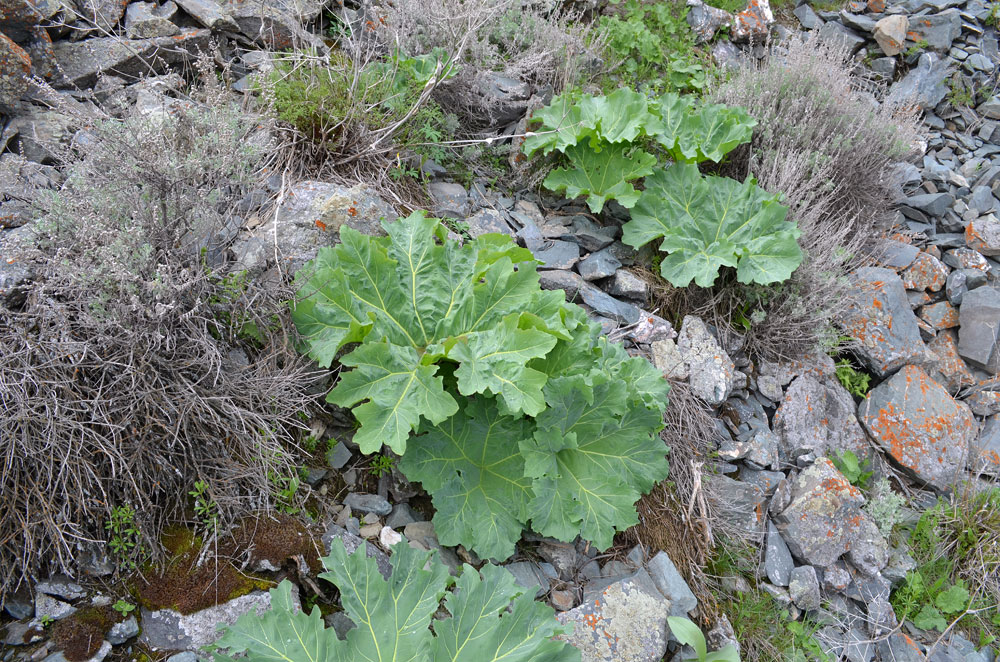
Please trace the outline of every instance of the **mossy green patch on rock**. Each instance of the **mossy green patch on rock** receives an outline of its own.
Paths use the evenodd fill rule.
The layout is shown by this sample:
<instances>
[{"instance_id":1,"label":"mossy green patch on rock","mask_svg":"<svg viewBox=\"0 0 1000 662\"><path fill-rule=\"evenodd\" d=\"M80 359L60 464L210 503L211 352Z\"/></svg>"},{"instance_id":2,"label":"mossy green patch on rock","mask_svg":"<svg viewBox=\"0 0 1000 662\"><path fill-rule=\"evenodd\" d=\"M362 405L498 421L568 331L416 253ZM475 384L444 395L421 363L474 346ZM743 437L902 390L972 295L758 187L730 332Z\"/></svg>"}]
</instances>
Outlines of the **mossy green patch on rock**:
<instances>
[{"instance_id":1,"label":"mossy green patch on rock","mask_svg":"<svg viewBox=\"0 0 1000 662\"><path fill-rule=\"evenodd\" d=\"M81 609L67 618L58 621L53 625L51 638L56 650L61 650L65 658L70 662L81 662L93 656L100 648L107 630L117 621L115 612L108 606L102 607L90 607Z\"/></svg>"}]
</instances>

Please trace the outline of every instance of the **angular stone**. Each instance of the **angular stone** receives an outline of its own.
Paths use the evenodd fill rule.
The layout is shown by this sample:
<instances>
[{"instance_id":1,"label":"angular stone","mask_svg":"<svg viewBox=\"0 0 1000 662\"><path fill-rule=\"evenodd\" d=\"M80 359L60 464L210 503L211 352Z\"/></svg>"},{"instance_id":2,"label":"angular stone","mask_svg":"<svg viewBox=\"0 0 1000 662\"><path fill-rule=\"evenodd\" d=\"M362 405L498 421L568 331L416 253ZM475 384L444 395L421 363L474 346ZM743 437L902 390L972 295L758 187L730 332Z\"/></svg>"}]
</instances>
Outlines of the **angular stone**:
<instances>
[{"instance_id":1,"label":"angular stone","mask_svg":"<svg viewBox=\"0 0 1000 662\"><path fill-rule=\"evenodd\" d=\"M899 15L887 16L877 21L875 25L874 38L886 55L891 57L897 55L903 51L909 22L907 16L901 14Z\"/></svg>"},{"instance_id":2,"label":"angular stone","mask_svg":"<svg viewBox=\"0 0 1000 662\"><path fill-rule=\"evenodd\" d=\"M943 301L937 303L925 306L920 310L920 317L936 330L941 330L958 326L959 322L959 315L958 310L947 301Z\"/></svg>"},{"instance_id":3,"label":"angular stone","mask_svg":"<svg viewBox=\"0 0 1000 662\"><path fill-rule=\"evenodd\" d=\"M928 290L936 292L943 288L946 283L949 270L939 259L922 251L914 260L912 264L900 274L905 288L909 290Z\"/></svg>"},{"instance_id":4,"label":"angular stone","mask_svg":"<svg viewBox=\"0 0 1000 662\"><path fill-rule=\"evenodd\" d=\"M351 507L352 511L367 513L371 513L380 516L387 516L391 511L393 506L385 499L375 494L351 493L344 499L344 504Z\"/></svg>"},{"instance_id":5,"label":"angular stone","mask_svg":"<svg viewBox=\"0 0 1000 662\"><path fill-rule=\"evenodd\" d=\"M1000 290L990 287L980 287L964 295L959 311L960 328L959 333L958 352L964 359L976 366L996 373L998 369L997 342L1000 337Z\"/></svg>"},{"instance_id":6,"label":"angular stone","mask_svg":"<svg viewBox=\"0 0 1000 662\"><path fill-rule=\"evenodd\" d=\"M732 21L732 15L727 11L713 7L700 0L690 0L686 21L696 36L697 43L711 41L717 31L725 26L730 26Z\"/></svg>"},{"instance_id":7,"label":"angular stone","mask_svg":"<svg viewBox=\"0 0 1000 662\"><path fill-rule=\"evenodd\" d=\"M516 562L502 566L506 569L513 575L517 584L526 589L536 588L534 597L538 598L546 592L548 585L548 581L541 572L536 563L529 562Z\"/></svg>"},{"instance_id":8,"label":"angular stone","mask_svg":"<svg viewBox=\"0 0 1000 662\"><path fill-rule=\"evenodd\" d=\"M206 28L217 31L238 31L239 28L228 9L213 0L174 0L180 7Z\"/></svg>"},{"instance_id":9,"label":"angular stone","mask_svg":"<svg viewBox=\"0 0 1000 662\"><path fill-rule=\"evenodd\" d=\"M883 266L898 269L904 269L912 263L920 253L919 249L911 244L893 240L885 240L880 245L882 252L879 258L879 263Z\"/></svg>"},{"instance_id":10,"label":"angular stone","mask_svg":"<svg viewBox=\"0 0 1000 662\"><path fill-rule=\"evenodd\" d=\"M905 199L904 204L909 207L916 209L930 216L937 217L943 216L948 209L950 209L954 201L954 197L948 193L927 193L909 196Z\"/></svg>"},{"instance_id":11,"label":"angular stone","mask_svg":"<svg viewBox=\"0 0 1000 662\"><path fill-rule=\"evenodd\" d=\"M759 535L764 525L764 514L765 494L759 486L734 480L724 475L705 474L703 480L709 497L716 505L719 517L736 530L748 535Z\"/></svg>"},{"instance_id":12,"label":"angular stone","mask_svg":"<svg viewBox=\"0 0 1000 662\"><path fill-rule=\"evenodd\" d=\"M863 14L852 13L852 11L840 10L840 22L852 29L860 33L873 33L876 28L876 20Z\"/></svg>"},{"instance_id":13,"label":"angular stone","mask_svg":"<svg viewBox=\"0 0 1000 662\"><path fill-rule=\"evenodd\" d=\"M990 272L990 267L985 257L977 251L967 248L961 247L949 250L943 255L942 260L945 264L956 269L974 269L982 271L984 274Z\"/></svg>"},{"instance_id":14,"label":"angular stone","mask_svg":"<svg viewBox=\"0 0 1000 662\"><path fill-rule=\"evenodd\" d=\"M386 520L386 525L392 529L403 527L411 523L424 519L413 511L408 504L402 503L395 505Z\"/></svg>"},{"instance_id":15,"label":"angular stone","mask_svg":"<svg viewBox=\"0 0 1000 662\"><path fill-rule=\"evenodd\" d=\"M864 45L865 39L855 31L838 22L831 21L822 25L819 31L819 37L822 41L829 42L839 48L843 48L847 50L852 54L858 50Z\"/></svg>"},{"instance_id":16,"label":"angular stone","mask_svg":"<svg viewBox=\"0 0 1000 662\"><path fill-rule=\"evenodd\" d=\"M343 442L337 442L335 446L326 453L326 460L330 467L338 470L344 467L352 458L352 453Z\"/></svg>"},{"instance_id":17,"label":"angular stone","mask_svg":"<svg viewBox=\"0 0 1000 662\"><path fill-rule=\"evenodd\" d=\"M689 381L693 394L713 406L719 405L728 398L733 389L735 376L735 365L700 318L687 316L683 321L677 344L678 351L685 361L689 370Z\"/></svg>"},{"instance_id":18,"label":"angular stone","mask_svg":"<svg viewBox=\"0 0 1000 662\"><path fill-rule=\"evenodd\" d=\"M785 587L789 585L791 573L794 567L794 562L787 545L772 522L768 520L765 557L765 571L770 582L776 586Z\"/></svg>"},{"instance_id":19,"label":"angular stone","mask_svg":"<svg viewBox=\"0 0 1000 662\"><path fill-rule=\"evenodd\" d=\"M574 272L566 270L543 270L539 272L539 283L541 288L546 290L561 289L565 291L566 300L572 302L577 300L579 290L586 284L580 275Z\"/></svg>"},{"instance_id":20,"label":"angular stone","mask_svg":"<svg viewBox=\"0 0 1000 662\"><path fill-rule=\"evenodd\" d=\"M271 599L268 592L256 591L220 604L191 614L183 615L173 610L165 609L154 611L142 608L141 613L142 631L138 642L151 648L172 650L197 649L215 642L223 634L216 629L216 625L233 625L239 617L253 609L260 615L270 608ZM298 591L293 587L293 602L298 607Z\"/></svg>"},{"instance_id":21,"label":"angular stone","mask_svg":"<svg viewBox=\"0 0 1000 662\"><path fill-rule=\"evenodd\" d=\"M570 269L580 260L580 246L574 242L562 241L543 241L537 247L531 248L535 258L542 263L538 266L539 270L548 269Z\"/></svg>"},{"instance_id":22,"label":"angular stone","mask_svg":"<svg viewBox=\"0 0 1000 662\"><path fill-rule=\"evenodd\" d=\"M975 415L983 417L989 416L1000 413L1000 392L994 391L977 391L967 396L963 400L970 408Z\"/></svg>"},{"instance_id":23,"label":"angular stone","mask_svg":"<svg viewBox=\"0 0 1000 662\"><path fill-rule=\"evenodd\" d=\"M969 452L968 469L976 473L982 473L994 476L1000 476L1000 415L992 415L987 419L980 434L970 443Z\"/></svg>"},{"instance_id":24,"label":"angular stone","mask_svg":"<svg viewBox=\"0 0 1000 662\"><path fill-rule=\"evenodd\" d=\"M677 349L676 343L672 340L663 340L652 343L653 362L656 368L662 371L665 376L671 379L686 380L689 375L688 365Z\"/></svg>"},{"instance_id":25,"label":"angular stone","mask_svg":"<svg viewBox=\"0 0 1000 662\"><path fill-rule=\"evenodd\" d=\"M97 38L74 42L59 41L54 44L55 59L59 64L65 85L83 88L92 88L100 75L111 75L129 78L164 72L164 67L192 61L198 52L209 51L210 30L187 30L173 36L150 39L124 40L118 37Z\"/></svg>"},{"instance_id":26,"label":"angular stone","mask_svg":"<svg viewBox=\"0 0 1000 662\"><path fill-rule=\"evenodd\" d=\"M347 553L352 554L363 544L367 558L375 559L380 574L388 580L393 570L387 554L371 543L366 541L355 534L349 532L344 528L335 524L329 524L326 529L321 539L327 554L329 554L333 540L337 539L341 540Z\"/></svg>"},{"instance_id":27,"label":"angular stone","mask_svg":"<svg viewBox=\"0 0 1000 662\"><path fill-rule=\"evenodd\" d=\"M809 565L795 567L791 572L788 587L790 597L793 603L802 610L809 611L820 608L820 587L815 568Z\"/></svg>"},{"instance_id":28,"label":"angular stone","mask_svg":"<svg viewBox=\"0 0 1000 662\"><path fill-rule=\"evenodd\" d=\"M638 322L641 314L640 309L633 305L617 300L596 287L588 283L584 283L579 290L579 295L582 302L589 306L596 312L620 324L630 325Z\"/></svg>"},{"instance_id":29,"label":"angular stone","mask_svg":"<svg viewBox=\"0 0 1000 662\"><path fill-rule=\"evenodd\" d=\"M850 450L860 457L868 453L869 443L855 415L855 404L850 394L837 383L835 388L832 381L828 386L808 375L803 375L795 379L785 391L785 395L774 417L774 430L781 442L781 459L793 462L797 457L808 454L816 456L827 454L832 451Z\"/></svg>"},{"instance_id":30,"label":"angular stone","mask_svg":"<svg viewBox=\"0 0 1000 662\"><path fill-rule=\"evenodd\" d=\"M893 633L888 638L879 640L876 644L876 653L879 660L891 660L895 662L926 662L927 659L918 643L905 633Z\"/></svg>"},{"instance_id":31,"label":"angular stone","mask_svg":"<svg viewBox=\"0 0 1000 662\"><path fill-rule=\"evenodd\" d=\"M610 245L620 233L620 229L616 226L602 226L586 216L579 215L572 218L572 238L586 250L592 252L600 251Z\"/></svg>"},{"instance_id":32,"label":"angular stone","mask_svg":"<svg viewBox=\"0 0 1000 662\"><path fill-rule=\"evenodd\" d=\"M946 284L945 290L948 301L955 305L960 305L961 302L968 290L966 270L956 270L949 274Z\"/></svg>"},{"instance_id":33,"label":"angular stone","mask_svg":"<svg viewBox=\"0 0 1000 662\"><path fill-rule=\"evenodd\" d=\"M35 620L39 621L46 616L54 620L60 620L76 612L76 608L67 603L42 593L38 593L35 598Z\"/></svg>"},{"instance_id":34,"label":"angular stone","mask_svg":"<svg viewBox=\"0 0 1000 662\"><path fill-rule=\"evenodd\" d=\"M660 660L665 653L667 644L667 619L670 604L654 589L650 590L631 578L612 583L595 599L587 600L577 608L555 615L560 623L574 623L573 634L556 636L581 650L582 658L587 662L621 662L626 660L643 661Z\"/></svg>"},{"instance_id":35,"label":"angular stone","mask_svg":"<svg viewBox=\"0 0 1000 662\"><path fill-rule=\"evenodd\" d=\"M591 254L582 260L577 265L577 270L584 279L588 281L592 281L606 278L613 275L623 265L610 252L605 249Z\"/></svg>"},{"instance_id":36,"label":"angular stone","mask_svg":"<svg viewBox=\"0 0 1000 662\"><path fill-rule=\"evenodd\" d=\"M942 491L948 490L958 477L967 448L976 435L978 427L968 406L953 399L944 388L931 379L921 367L907 365L895 375L870 391L859 407L859 417L871 436L910 477Z\"/></svg>"},{"instance_id":37,"label":"angular stone","mask_svg":"<svg viewBox=\"0 0 1000 662\"><path fill-rule=\"evenodd\" d=\"M950 9L937 14L915 17L910 21L907 36L911 41L926 41L929 48L945 53L951 48L953 42L960 36L962 29L962 21L958 9Z\"/></svg>"},{"instance_id":38,"label":"angular stone","mask_svg":"<svg viewBox=\"0 0 1000 662\"><path fill-rule=\"evenodd\" d=\"M801 473L792 484L792 501L775 519L776 525L793 555L811 565L826 569L847 552L864 545L868 546L869 568L877 566L873 572L880 570L888 560L888 547L877 527L862 509L864 498L859 490L850 484L827 457L821 457Z\"/></svg>"},{"instance_id":39,"label":"angular stone","mask_svg":"<svg viewBox=\"0 0 1000 662\"><path fill-rule=\"evenodd\" d=\"M608 288L608 292L612 295L618 297L622 297L638 301L645 301L648 295L649 289L647 282L625 269L619 269L614 273L614 278Z\"/></svg>"},{"instance_id":40,"label":"angular stone","mask_svg":"<svg viewBox=\"0 0 1000 662\"><path fill-rule=\"evenodd\" d=\"M659 592L669 601L669 616L688 617L689 613L697 608L698 600L676 568L669 556L664 551L659 551L647 564L647 571Z\"/></svg>"},{"instance_id":41,"label":"angular stone","mask_svg":"<svg viewBox=\"0 0 1000 662\"><path fill-rule=\"evenodd\" d=\"M970 221L966 227L965 236L967 246L972 249L986 256L993 256L1000 255L1000 222L994 214L989 214Z\"/></svg>"},{"instance_id":42,"label":"angular stone","mask_svg":"<svg viewBox=\"0 0 1000 662\"><path fill-rule=\"evenodd\" d=\"M977 112L984 117L991 119L1000 119L1000 95L994 95L988 100L984 102L977 107Z\"/></svg>"},{"instance_id":43,"label":"angular stone","mask_svg":"<svg viewBox=\"0 0 1000 662\"><path fill-rule=\"evenodd\" d=\"M448 182L431 182L427 187L428 194L431 200L433 213L437 216L464 220L469 213L471 202L467 191L462 185Z\"/></svg>"},{"instance_id":44,"label":"angular stone","mask_svg":"<svg viewBox=\"0 0 1000 662\"><path fill-rule=\"evenodd\" d=\"M825 22L820 18L807 2L797 5L793 11L794 15L798 18L800 23L805 30L815 30L820 28Z\"/></svg>"},{"instance_id":45,"label":"angular stone","mask_svg":"<svg viewBox=\"0 0 1000 662\"><path fill-rule=\"evenodd\" d=\"M864 267L856 271L850 278L857 288L848 307L837 321L847 334L858 341L859 354L871 371L880 377L884 377L906 364L922 362L928 358L927 351L921 338L917 320L908 303L902 281L893 271L884 268Z\"/></svg>"},{"instance_id":46,"label":"angular stone","mask_svg":"<svg viewBox=\"0 0 1000 662\"><path fill-rule=\"evenodd\" d=\"M949 90L946 81L950 72L947 62L933 53L922 53L916 66L909 71L904 78L891 86L887 100L890 104L899 104L914 103L921 108L927 110L932 109L943 100Z\"/></svg>"},{"instance_id":47,"label":"angular stone","mask_svg":"<svg viewBox=\"0 0 1000 662\"><path fill-rule=\"evenodd\" d=\"M317 18L324 6L315 0L230 0L226 6L242 34L251 39L273 50L281 50L293 48L302 45L314 47L322 53L326 53L326 47L322 40L303 29L302 25Z\"/></svg>"},{"instance_id":48,"label":"angular stone","mask_svg":"<svg viewBox=\"0 0 1000 662\"><path fill-rule=\"evenodd\" d=\"M149 2L132 2L126 10L125 21L126 35L131 39L141 39L170 36L180 33L180 28L169 19L177 12L177 7L172 0L168 0L159 6Z\"/></svg>"},{"instance_id":49,"label":"angular stone","mask_svg":"<svg viewBox=\"0 0 1000 662\"><path fill-rule=\"evenodd\" d=\"M744 43L759 44L764 42L769 35L769 31L774 19L768 0L751 0L745 9L734 15L730 32L730 40L734 43Z\"/></svg>"},{"instance_id":50,"label":"angular stone","mask_svg":"<svg viewBox=\"0 0 1000 662\"><path fill-rule=\"evenodd\" d=\"M81 16L86 20L97 26L103 31L107 32L113 30L121 18L128 4L127 0L76 0L75 4Z\"/></svg>"},{"instance_id":51,"label":"angular stone","mask_svg":"<svg viewBox=\"0 0 1000 662\"><path fill-rule=\"evenodd\" d=\"M277 253L281 269L287 273L294 273L315 257L320 247L337 245L340 241L340 230L345 225L366 235L377 236L385 234L381 224L383 220L393 221L398 216L390 206L370 189L359 185L349 188L330 183L304 180L291 186L277 210L266 222L254 230L249 238L238 241L232 248L242 268L259 273Z\"/></svg>"},{"instance_id":52,"label":"angular stone","mask_svg":"<svg viewBox=\"0 0 1000 662\"><path fill-rule=\"evenodd\" d=\"M63 575L58 575L47 580L39 582L35 585L35 591L67 600L76 600L84 597L88 594L83 587L68 577Z\"/></svg>"},{"instance_id":53,"label":"angular stone","mask_svg":"<svg viewBox=\"0 0 1000 662\"><path fill-rule=\"evenodd\" d=\"M134 616L130 616L125 620L114 624L110 629L106 635L107 641L114 645L119 645L140 634L140 629Z\"/></svg>"},{"instance_id":54,"label":"angular stone","mask_svg":"<svg viewBox=\"0 0 1000 662\"><path fill-rule=\"evenodd\" d=\"M926 345L936 358L930 365L933 377L953 395L957 393L960 389L975 383L972 373L959 355L957 345L952 333L940 333Z\"/></svg>"},{"instance_id":55,"label":"angular stone","mask_svg":"<svg viewBox=\"0 0 1000 662\"><path fill-rule=\"evenodd\" d=\"M507 222L503 214L495 209L485 208L477 211L467 218L468 230L469 236L474 239L484 234L491 233L497 233L509 236L514 236L514 230Z\"/></svg>"}]
</instances>

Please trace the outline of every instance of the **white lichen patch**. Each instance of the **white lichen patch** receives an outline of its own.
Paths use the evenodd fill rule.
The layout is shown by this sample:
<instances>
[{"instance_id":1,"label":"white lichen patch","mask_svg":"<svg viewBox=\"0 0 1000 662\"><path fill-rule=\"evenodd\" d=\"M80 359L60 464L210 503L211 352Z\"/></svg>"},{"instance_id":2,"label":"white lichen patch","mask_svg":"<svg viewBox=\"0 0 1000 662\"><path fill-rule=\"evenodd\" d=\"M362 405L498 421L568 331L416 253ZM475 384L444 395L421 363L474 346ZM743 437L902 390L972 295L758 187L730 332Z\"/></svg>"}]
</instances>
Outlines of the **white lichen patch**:
<instances>
[{"instance_id":1,"label":"white lichen patch","mask_svg":"<svg viewBox=\"0 0 1000 662\"><path fill-rule=\"evenodd\" d=\"M661 659L666 649L666 620L670 603L661 596L653 596L631 581L626 580L609 586L600 598L559 615L560 623L572 622L575 626L572 634L559 637L581 651L582 662L644 662Z\"/></svg>"}]
</instances>

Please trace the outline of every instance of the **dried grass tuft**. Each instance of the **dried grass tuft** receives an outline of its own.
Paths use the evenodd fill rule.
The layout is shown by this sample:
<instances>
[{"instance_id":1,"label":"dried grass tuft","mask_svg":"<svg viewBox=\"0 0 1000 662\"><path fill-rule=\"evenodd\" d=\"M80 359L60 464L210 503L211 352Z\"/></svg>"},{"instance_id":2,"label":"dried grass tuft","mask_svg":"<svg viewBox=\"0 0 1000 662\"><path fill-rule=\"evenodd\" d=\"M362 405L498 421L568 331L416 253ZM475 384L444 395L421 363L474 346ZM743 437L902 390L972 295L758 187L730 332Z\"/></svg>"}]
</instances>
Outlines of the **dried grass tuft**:
<instances>
[{"instance_id":1,"label":"dried grass tuft","mask_svg":"<svg viewBox=\"0 0 1000 662\"><path fill-rule=\"evenodd\" d=\"M287 292L244 279L226 262L227 249L242 221L235 204L278 168L281 149L270 140L266 121L234 107L220 88L210 86L202 97L185 99L165 111L125 119L87 118L92 139L61 155L68 178L63 190L39 196L38 248L25 247L19 258L32 264L38 275L21 309L0 311L0 435L4 441L0 474L0 601L21 583L51 569L47 562L70 574L81 547L104 546L109 537L103 526L116 506L132 507L141 545L156 561L165 559L159 536L167 522L184 516L185 496L197 479L207 482L223 529L240 515L270 508L272 478L294 475L290 448L300 412L311 402L309 373L288 339ZM119 562L137 561L135 548Z\"/></svg>"}]
</instances>

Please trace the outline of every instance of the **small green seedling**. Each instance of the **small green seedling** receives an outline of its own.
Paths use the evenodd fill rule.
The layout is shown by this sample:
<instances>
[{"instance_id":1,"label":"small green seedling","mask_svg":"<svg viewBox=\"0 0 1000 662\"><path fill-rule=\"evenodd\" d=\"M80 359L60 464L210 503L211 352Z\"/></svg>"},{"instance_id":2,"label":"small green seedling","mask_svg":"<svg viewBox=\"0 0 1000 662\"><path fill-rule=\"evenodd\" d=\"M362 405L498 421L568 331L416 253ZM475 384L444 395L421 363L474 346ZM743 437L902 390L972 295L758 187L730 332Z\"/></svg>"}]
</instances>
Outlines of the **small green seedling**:
<instances>
[{"instance_id":1,"label":"small green seedling","mask_svg":"<svg viewBox=\"0 0 1000 662\"><path fill-rule=\"evenodd\" d=\"M740 662L739 652L730 644L721 650L708 653L705 637L700 628L689 619L671 616L667 620L673 636L682 644L691 646L698 657L699 662Z\"/></svg>"},{"instance_id":2,"label":"small green seedling","mask_svg":"<svg viewBox=\"0 0 1000 662\"><path fill-rule=\"evenodd\" d=\"M39 617L40 624L44 628L48 628L54 621L53 617L47 614L45 614Z\"/></svg>"},{"instance_id":3,"label":"small green seedling","mask_svg":"<svg viewBox=\"0 0 1000 662\"><path fill-rule=\"evenodd\" d=\"M870 375L856 370L848 359L840 359L836 365L836 376L838 380L850 394L856 397L865 397L870 386Z\"/></svg>"},{"instance_id":4,"label":"small green seedling","mask_svg":"<svg viewBox=\"0 0 1000 662\"><path fill-rule=\"evenodd\" d=\"M112 607L115 611L119 612L123 617L127 617L130 613L136 609L135 605L128 602L123 599L119 599Z\"/></svg>"},{"instance_id":5,"label":"small green seedling","mask_svg":"<svg viewBox=\"0 0 1000 662\"><path fill-rule=\"evenodd\" d=\"M189 495L195 499L194 510L196 515L202 524L207 527L214 526L217 522L218 507L216 503L207 496L208 486L207 482L199 480L194 483L195 490L189 491Z\"/></svg>"},{"instance_id":6,"label":"small green seedling","mask_svg":"<svg viewBox=\"0 0 1000 662\"><path fill-rule=\"evenodd\" d=\"M830 458L835 466L852 485L856 485L862 489L867 489L873 473L869 468L870 462L866 457L862 462L852 450L846 450L845 451L837 453Z\"/></svg>"},{"instance_id":7,"label":"small green seedling","mask_svg":"<svg viewBox=\"0 0 1000 662\"><path fill-rule=\"evenodd\" d=\"M374 477L379 478L390 472L393 464L393 460L391 457L384 455L378 455L373 458L368 470Z\"/></svg>"},{"instance_id":8,"label":"small green seedling","mask_svg":"<svg viewBox=\"0 0 1000 662\"><path fill-rule=\"evenodd\" d=\"M141 534L135 522L135 512L130 505L122 505L112 509L111 517L105 524L105 529L112 534L107 544L118 559L120 566L126 566L132 569L136 569L136 564L132 556L133 551L140 553L144 551L140 543Z\"/></svg>"}]
</instances>

